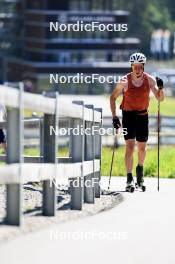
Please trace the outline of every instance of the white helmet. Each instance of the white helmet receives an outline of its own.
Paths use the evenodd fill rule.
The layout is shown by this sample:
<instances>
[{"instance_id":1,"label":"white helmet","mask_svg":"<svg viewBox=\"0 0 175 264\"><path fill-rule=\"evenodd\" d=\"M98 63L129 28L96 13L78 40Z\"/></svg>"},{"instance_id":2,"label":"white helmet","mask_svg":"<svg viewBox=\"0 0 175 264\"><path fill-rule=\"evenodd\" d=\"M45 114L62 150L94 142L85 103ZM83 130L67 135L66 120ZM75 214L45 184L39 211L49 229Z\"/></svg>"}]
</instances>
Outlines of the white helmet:
<instances>
[{"instance_id":1,"label":"white helmet","mask_svg":"<svg viewBox=\"0 0 175 264\"><path fill-rule=\"evenodd\" d=\"M146 63L146 58L144 54L142 53L133 53L130 57L129 63L130 62L131 64L140 63Z\"/></svg>"}]
</instances>

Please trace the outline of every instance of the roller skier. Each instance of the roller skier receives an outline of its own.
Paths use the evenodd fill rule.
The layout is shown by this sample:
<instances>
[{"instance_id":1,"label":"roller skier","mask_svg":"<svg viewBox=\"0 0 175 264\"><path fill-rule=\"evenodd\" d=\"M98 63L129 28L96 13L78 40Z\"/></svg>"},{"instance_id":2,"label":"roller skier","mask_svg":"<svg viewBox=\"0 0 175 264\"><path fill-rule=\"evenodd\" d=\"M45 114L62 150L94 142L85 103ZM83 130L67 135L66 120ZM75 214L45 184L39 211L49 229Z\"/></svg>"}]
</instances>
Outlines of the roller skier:
<instances>
[{"instance_id":1,"label":"roller skier","mask_svg":"<svg viewBox=\"0 0 175 264\"><path fill-rule=\"evenodd\" d=\"M116 107L115 102L119 95L123 93L123 99L121 103L120 108L122 111L122 127L127 129L127 133L124 137L126 145L125 152L125 164L127 176L126 191L133 192L135 188L141 188L144 192L146 189L144 182L144 163L146 155L146 148L148 137L149 132L148 123L148 113L150 93L151 91L156 98L159 102L164 101L163 80L157 77L155 78L149 74L144 71L144 67L146 62L146 58L144 54L140 53L135 53L130 56L131 72L123 77L120 82L116 86L113 91L110 97L110 104L112 115L113 125L116 130L120 128L121 124L118 116L116 112ZM136 184L134 187L133 172L133 160L134 148L137 143L138 155L138 163L136 169Z\"/></svg>"}]
</instances>

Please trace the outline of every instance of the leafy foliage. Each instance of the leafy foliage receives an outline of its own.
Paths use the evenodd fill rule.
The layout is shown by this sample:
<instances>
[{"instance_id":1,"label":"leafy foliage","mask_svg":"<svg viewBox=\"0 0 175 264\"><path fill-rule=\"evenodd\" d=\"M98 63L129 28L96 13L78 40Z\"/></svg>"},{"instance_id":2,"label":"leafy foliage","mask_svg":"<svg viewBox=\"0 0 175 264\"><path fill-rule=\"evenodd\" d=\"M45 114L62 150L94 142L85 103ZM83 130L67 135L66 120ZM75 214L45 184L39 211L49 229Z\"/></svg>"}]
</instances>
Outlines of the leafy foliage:
<instances>
[{"instance_id":1,"label":"leafy foliage","mask_svg":"<svg viewBox=\"0 0 175 264\"><path fill-rule=\"evenodd\" d=\"M175 2L170 0L147 0L143 1L137 0L126 1L120 0L116 0L118 4L118 9L126 10L130 12L130 15L128 23L128 35L132 37L137 37L141 39L141 51L149 55L149 47L150 37L153 30L160 28L164 29L168 29L171 31L175 31Z\"/></svg>"}]
</instances>

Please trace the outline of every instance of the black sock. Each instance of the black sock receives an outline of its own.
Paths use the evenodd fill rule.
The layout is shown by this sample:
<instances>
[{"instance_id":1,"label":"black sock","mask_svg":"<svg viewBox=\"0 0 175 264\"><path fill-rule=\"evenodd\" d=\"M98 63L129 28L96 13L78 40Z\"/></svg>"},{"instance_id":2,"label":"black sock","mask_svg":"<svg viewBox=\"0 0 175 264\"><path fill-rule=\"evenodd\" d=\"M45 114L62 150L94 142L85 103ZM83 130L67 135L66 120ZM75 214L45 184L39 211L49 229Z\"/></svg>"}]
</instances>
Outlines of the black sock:
<instances>
[{"instance_id":1,"label":"black sock","mask_svg":"<svg viewBox=\"0 0 175 264\"><path fill-rule=\"evenodd\" d=\"M143 168L143 165L138 164L137 167Z\"/></svg>"},{"instance_id":2,"label":"black sock","mask_svg":"<svg viewBox=\"0 0 175 264\"><path fill-rule=\"evenodd\" d=\"M132 173L127 173L127 181L132 181L133 178Z\"/></svg>"},{"instance_id":3,"label":"black sock","mask_svg":"<svg viewBox=\"0 0 175 264\"><path fill-rule=\"evenodd\" d=\"M143 176L143 165L139 165L139 163L136 168L136 173L137 181L141 181L140 180Z\"/></svg>"}]
</instances>

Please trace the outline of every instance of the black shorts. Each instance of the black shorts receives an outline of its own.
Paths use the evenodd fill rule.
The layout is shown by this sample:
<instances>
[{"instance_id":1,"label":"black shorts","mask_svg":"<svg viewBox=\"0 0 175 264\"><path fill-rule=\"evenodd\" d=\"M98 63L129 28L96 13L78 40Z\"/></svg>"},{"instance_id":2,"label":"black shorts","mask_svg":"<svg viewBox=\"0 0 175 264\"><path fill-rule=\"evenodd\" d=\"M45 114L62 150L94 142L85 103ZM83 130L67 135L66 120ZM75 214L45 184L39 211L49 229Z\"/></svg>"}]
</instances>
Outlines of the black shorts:
<instances>
[{"instance_id":1,"label":"black shorts","mask_svg":"<svg viewBox=\"0 0 175 264\"><path fill-rule=\"evenodd\" d=\"M0 129L0 144L3 143L5 143L6 142L5 135L2 129Z\"/></svg>"},{"instance_id":2,"label":"black shorts","mask_svg":"<svg viewBox=\"0 0 175 264\"><path fill-rule=\"evenodd\" d=\"M148 128L149 121L148 118L148 114L141 114L135 111L122 111L122 122L123 128L126 128L127 130L127 135L124 135L125 140L131 139L135 139L140 142L147 142L148 138L149 131Z\"/></svg>"}]
</instances>

